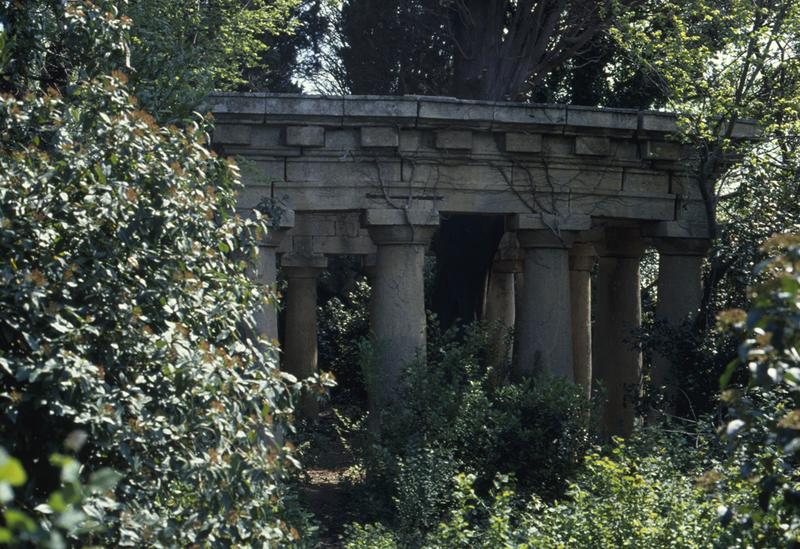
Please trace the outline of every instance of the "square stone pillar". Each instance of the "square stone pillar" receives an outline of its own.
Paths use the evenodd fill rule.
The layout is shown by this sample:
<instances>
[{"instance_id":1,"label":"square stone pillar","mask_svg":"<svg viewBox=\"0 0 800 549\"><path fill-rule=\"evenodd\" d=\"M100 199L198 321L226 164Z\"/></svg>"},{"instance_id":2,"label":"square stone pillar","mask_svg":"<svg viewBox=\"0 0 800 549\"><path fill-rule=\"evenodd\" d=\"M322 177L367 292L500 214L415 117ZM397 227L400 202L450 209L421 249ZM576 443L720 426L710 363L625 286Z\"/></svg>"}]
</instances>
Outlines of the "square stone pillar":
<instances>
[{"instance_id":1,"label":"square stone pillar","mask_svg":"<svg viewBox=\"0 0 800 549\"><path fill-rule=\"evenodd\" d=\"M642 354L634 339L633 332L641 326L640 262L645 246L638 229L624 228L606 228L604 241L594 245L599 255L599 269L596 287L597 296L596 303L597 307L594 338L593 369L593 378L602 382L607 391L607 402L605 407L603 421L607 435L627 436L632 432L636 413L635 407L640 391L642 360Z\"/></svg>"},{"instance_id":2,"label":"square stone pillar","mask_svg":"<svg viewBox=\"0 0 800 549\"><path fill-rule=\"evenodd\" d=\"M587 218L553 220L543 219L541 215L520 216L515 217L511 223L516 232L524 260L524 283L519 304L519 315L516 322L514 376L518 378L542 372L574 380L569 265L569 251L577 231L588 229L591 221Z\"/></svg>"},{"instance_id":3,"label":"square stone pillar","mask_svg":"<svg viewBox=\"0 0 800 549\"><path fill-rule=\"evenodd\" d=\"M591 398L592 382L592 341L591 337L592 329L591 306L591 272L596 262L596 252L590 244L575 244L570 251L569 260L573 358L575 382L583 388L587 398Z\"/></svg>"},{"instance_id":4,"label":"square stone pillar","mask_svg":"<svg viewBox=\"0 0 800 549\"><path fill-rule=\"evenodd\" d=\"M327 265L327 259L321 255L307 255L285 254L281 260L281 268L287 279L287 289L282 369L300 380L307 378L317 372L318 349L317 334L317 278ZM310 418L316 416L318 409L317 402L313 395L304 394L301 399L299 410L302 417Z\"/></svg>"},{"instance_id":5,"label":"square stone pillar","mask_svg":"<svg viewBox=\"0 0 800 549\"><path fill-rule=\"evenodd\" d=\"M438 212L431 210L374 209L365 211L363 221L377 247L371 309L371 322L377 359L374 370L366 374L371 409L376 422L381 411L396 395L403 369L419 357L424 357L426 350L426 315L424 301L424 265L426 248L439 222Z\"/></svg>"},{"instance_id":6,"label":"square stone pillar","mask_svg":"<svg viewBox=\"0 0 800 549\"><path fill-rule=\"evenodd\" d=\"M656 321L673 328L679 327L683 322L691 322L700 308L702 296L702 265L710 244L707 239L684 238L654 238L653 242L659 253L659 269L656 311ZM660 353L655 353L653 357L651 380L655 389L662 391L665 401L665 412L674 413L679 391L676 378L678 365Z\"/></svg>"}]
</instances>

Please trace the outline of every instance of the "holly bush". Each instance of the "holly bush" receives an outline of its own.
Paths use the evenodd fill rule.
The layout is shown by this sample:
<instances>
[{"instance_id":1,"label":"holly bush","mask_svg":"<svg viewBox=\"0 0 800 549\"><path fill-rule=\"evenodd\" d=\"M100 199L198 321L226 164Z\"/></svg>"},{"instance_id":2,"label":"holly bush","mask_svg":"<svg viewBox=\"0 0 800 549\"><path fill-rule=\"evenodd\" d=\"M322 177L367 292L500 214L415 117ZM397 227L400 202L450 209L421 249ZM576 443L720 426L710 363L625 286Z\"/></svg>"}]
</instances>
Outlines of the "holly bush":
<instances>
[{"instance_id":1,"label":"holly bush","mask_svg":"<svg viewBox=\"0 0 800 549\"><path fill-rule=\"evenodd\" d=\"M149 114L139 109L122 72L110 72L77 62L62 74L64 86L10 86L14 91L0 96L0 404L0 444L21 461L31 479L15 497L16 506L26 508L58 486L58 478L45 463L68 433L79 427L90 436L80 455L84 475L108 466L122 475L115 491L118 507L105 518L107 529L103 534L78 534L84 542L126 546L212 546L290 544L299 540L304 517L293 513L284 479L296 465L286 435L290 429L294 379L278 371L274 349L256 337L252 313L270 297L247 277L246 270L266 225L256 212L250 220L235 215L235 197L240 184L236 166L209 151L208 122L198 118L182 127L159 127ZM67 25L54 25L55 37L43 34L43 44L68 53L75 44L82 44L108 62L123 56L126 21L116 18L112 2L37 3ZM0 44L3 73L21 67L24 24L35 26L41 13L26 3L6 3ZM35 83L55 71L43 69L18 81Z\"/></svg>"}]
</instances>

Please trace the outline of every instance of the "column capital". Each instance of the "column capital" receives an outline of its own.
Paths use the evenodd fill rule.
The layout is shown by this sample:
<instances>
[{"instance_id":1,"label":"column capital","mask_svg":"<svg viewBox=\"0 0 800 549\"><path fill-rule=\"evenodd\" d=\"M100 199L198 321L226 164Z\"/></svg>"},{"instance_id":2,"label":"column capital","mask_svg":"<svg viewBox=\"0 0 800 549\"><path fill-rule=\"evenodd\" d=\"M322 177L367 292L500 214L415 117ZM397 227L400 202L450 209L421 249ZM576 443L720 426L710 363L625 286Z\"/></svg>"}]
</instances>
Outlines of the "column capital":
<instances>
[{"instance_id":1,"label":"column capital","mask_svg":"<svg viewBox=\"0 0 800 549\"><path fill-rule=\"evenodd\" d=\"M656 237L652 239L653 244L661 255L694 256L705 256L711 245L710 239L690 238L676 238Z\"/></svg>"},{"instance_id":2,"label":"column capital","mask_svg":"<svg viewBox=\"0 0 800 549\"><path fill-rule=\"evenodd\" d=\"M596 263L597 253L591 244L580 242L582 243L576 243L571 249L569 259L569 267L571 271L591 271Z\"/></svg>"},{"instance_id":3,"label":"column capital","mask_svg":"<svg viewBox=\"0 0 800 549\"><path fill-rule=\"evenodd\" d=\"M288 277L295 278L314 278L318 276L320 272L327 267L327 257L321 254L303 254L289 253L283 255L280 260L281 269L286 272Z\"/></svg>"},{"instance_id":4,"label":"column capital","mask_svg":"<svg viewBox=\"0 0 800 549\"><path fill-rule=\"evenodd\" d=\"M438 211L431 209L426 210L418 209L368 209L363 212L362 224L367 228L372 239L377 245L396 244L419 245L427 245L439 225L439 216Z\"/></svg>"},{"instance_id":5,"label":"column capital","mask_svg":"<svg viewBox=\"0 0 800 549\"><path fill-rule=\"evenodd\" d=\"M644 239L641 236L639 229L634 227L612 227L605 229L603 239L595 243L594 246L599 256L604 257L637 258L641 257L646 247Z\"/></svg>"}]
</instances>

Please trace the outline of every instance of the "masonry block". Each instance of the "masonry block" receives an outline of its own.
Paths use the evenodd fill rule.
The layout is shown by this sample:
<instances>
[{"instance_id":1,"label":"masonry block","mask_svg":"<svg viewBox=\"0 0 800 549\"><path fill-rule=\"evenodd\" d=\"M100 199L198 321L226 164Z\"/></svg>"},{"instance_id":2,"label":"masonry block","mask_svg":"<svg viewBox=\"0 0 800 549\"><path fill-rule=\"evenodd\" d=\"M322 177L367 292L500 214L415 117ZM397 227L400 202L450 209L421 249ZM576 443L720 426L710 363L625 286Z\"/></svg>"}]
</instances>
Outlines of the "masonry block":
<instances>
[{"instance_id":1,"label":"masonry block","mask_svg":"<svg viewBox=\"0 0 800 549\"><path fill-rule=\"evenodd\" d=\"M252 126L239 124L218 124L214 130L213 141L218 144L249 145L251 140L251 130Z\"/></svg>"},{"instance_id":2,"label":"masonry block","mask_svg":"<svg viewBox=\"0 0 800 549\"><path fill-rule=\"evenodd\" d=\"M610 139L606 137L592 136L577 136L575 139L575 155L596 156L608 156L611 152L611 148Z\"/></svg>"},{"instance_id":3,"label":"masonry block","mask_svg":"<svg viewBox=\"0 0 800 549\"><path fill-rule=\"evenodd\" d=\"M399 146L399 130L395 127L361 127L360 140L362 147L389 147L394 148Z\"/></svg>"},{"instance_id":4,"label":"masonry block","mask_svg":"<svg viewBox=\"0 0 800 549\"><path fill-rule=\"evenodd\" d=\"M542 151L542 134L537 134L523 133L507 132L505 135L505 150L509 152L538 153Z\"/></svg>"},{"instance_id":5,"label":"masonry block","mask_svg":"<svg viewBox=\"0 0 800 549\"><path fill-rule=\"evenodd\" d=\"M472 147L473 140L471 131L461 130L444 130L436 132L435 145L437 149L447 149L470 150Z\"/></svg>"},{"instance_id":6,"label":"masonry block","mask_svg":"<svg viewBox=\"0 0 800 549\"><path fill-rule=\"evenodd\" d=\"M325 143L325 131L323 127L319 126L290 126L286 128L286 142L288 146L322 147Z\"/></svg>"},{"instance_id":7,"label":"masonry block","mask_svg":"<svg viewBox=\"0 0 800 549\"><path fill-rule=\"evenodd\" d=\"M681 145L675 142L657 141L650 140L645 143L644 152L644 156L646 159L657 160L679 160L681 156Z\"/></svg>"}]
</instances>

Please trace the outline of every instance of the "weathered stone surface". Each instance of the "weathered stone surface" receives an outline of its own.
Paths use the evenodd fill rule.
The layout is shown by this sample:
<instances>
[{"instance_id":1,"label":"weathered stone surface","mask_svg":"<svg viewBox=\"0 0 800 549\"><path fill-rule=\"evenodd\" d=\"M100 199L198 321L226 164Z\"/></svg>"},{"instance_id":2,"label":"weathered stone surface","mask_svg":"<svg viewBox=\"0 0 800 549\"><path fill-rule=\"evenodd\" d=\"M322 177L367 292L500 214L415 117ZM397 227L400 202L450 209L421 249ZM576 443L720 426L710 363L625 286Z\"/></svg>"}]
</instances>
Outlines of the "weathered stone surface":
<instances>
[{"instance_id":1,"label":"weathered stone surface","mask_svg":"<svg viewBox=\"0 0 800 549\"><path fill-rule=\"evenodd\" d=\"M360 134L360 143L362 147L399 147L399 130L395 127L362 127Z\"/></svg>"},{"instance_id":2,"label":"weathered stone surface","mask_svg":"<svg viewBox=\"0 0 800 549\"><path fill-rule=\"evenodd\" d=\"M590 136L577 136L575 139L575 154L587 156L607 156L611 154L611 146L610 139L606 137Z\"/></svg>"},{"instance_id":3,"label":"weathered stone surface","mask_svg":"<svg viewBox=\"0 0 800 549\"><path fill-rule=\"evenodd\" d=\"M297 94L266 94L264 101L264 111L268 122L272 121L276 122L293 119L302 119L307 122L324 120L329 121L340 121L344 114L344 102L343 98L301 95Z\"/></svg>"},{"instance_id":4,"label":"weathered stone surface","mask_svg":"<svg viewBox=\"0 0 800 549\"><path fill-rule=\"evenodd\" d=\"M639 116L639 129L648 132L655 132L667 134L671 134L678 131L677 119L674 115L667 113L652 111L642 111Z\"/></svg>"},{"instance_id":5,"label":"weathered stone surface","mask_svg":"<svg viewBox=\"0 0 800 549\"><path fill-rule=\"evenodd\" d=\"M600 128L607 131L618 130L633 133L638 127L638 112L634 110L624 109L598 109L593 107L573 106L566 106L566 120L565 124L568 126Z\"/></svg>"},{"instance_id":6,"label":"weathered stone surface","mask_svg":"<svg viewBox=\"0 0 800 549\"><path fill-rule=\"evenodd\" d=\"M245 167L248 172L252 169L252 174L248 173L247 181L251 182L257 180L263 183L269 183L275 181L285 181L285 160L265 160L260 159L254 161L254 163Z\"/></svg>"},{"instance_id":7,"label":"weathered stone surface","mask_svg":"<svg viewBox=\"0 0 800 549\"><path fill-rule=\"evenodd\" d=\"M412 122L417 118L417 101L413 98L398 97L388 98L386 96L362 95L360 96L345 96L344 101L344 115L348 117L366 117L372 119L389 119L395 122L403 121Z\"/></svg>"},{"instance_id":8,"label":"weathered stone surface","mask_svg":"<svg viewBox=\"0 0 800 549\"><path fill-rule=\"evenodd\" d=\"M427 98L419 97L419 104L418 123L422 125L446 120L452 123L467 123L472 127L491 127L495 107L493 103L485 102L457 100L453 98Z\"/></svg>"},{"instance_id":9,"label":"weathered stone surface","mask_svg":"<svg viewBox=\"0 0 800 549\"><path fill-rule=\"evenodd\" d=\"M508 152L533 153L538 153L542 151L542 134L533 134L514 132L505 132L505 150Z\"/></svg>"},{"instance_id":10,"label":"weathered stone surface","mask_svg":"<svg viewBox=\"0 0 800 549\"><path fill-rule=\"evenodd\" d=\"M548 214L520 214L509 217L509 230L518 231L529 230L546 230L554 232L565 231L581 231L591 228L591 220L588 216L572 215L558 217Z\"/></svg>"},{"instance_id":11,"label":"weathered stone surface","mask_svg":"<svg viewBox=\"0 0 800 549\"><path fill-rule=\"evenodd\" d=\"M292 146L315 147L321 147L325 145L325 129L320 126L290 126L286 128L286 144Z\"/></svg>"},{"instance_id":12,"label":"weathered stone surface","mask_svg":"<svg viewBox=\"0 0 800 549\"><path fill-rule=\"evenodd\" d=\"M201 106L199 110L202 112L206 108L216 117L232 120L246 121L256 123L264 122L266 105L266 98L265 94L238 93L236 94L214 94L210 96L205 105Z\"/></svg>"},{"instance_id":13,"label":"weathered stone surface","mask_svg":"<svg viewBox=\"0 0 800 549\"><path fill-rule=\"evenodd\" d=\"M369 209L365 210L362 223L365 227L382 226L404 226L408 225L419 226L438 226L439 222L439 216L437 211L425 209L404 209L384 208L382 209Z\"/></svg>"},{"instance_id":14,"label":"weathered stone surface","mask_svg":"<svg viewBox=\"0 0 800 549\"><path fill-rule=\"evenodd\" d=\"M472 132L467 130L443 130L436 132L435 143L436 148L441 149L452 149L471 150L473 142Z\"/></svg>"},{"instance_id":15,"label":"weathered stone surface","mask_svg":"<svg viewBox=\"0 0 800 549\"><path fill-rule=\"evenodd\" d=\"M251 141L251 137L252 125L236 124L218 124L214 129L213 139L215 143L224 144L240 144L249 145Z\"/></svg>"},{"instance_id":16,"label":"weathered stone surface","mask_svg":"<svg viewBox=\"0 0 800 549\"><path fill-rule=\"evenodd\" d=\"M622 189L627 192L646 192L669 193L669 174L661 172L632 170L624 170Z\"/></svg>"},{"instance_id":17,"label":"weathered stone surface","mask_svg":"<svg viewBox=\"0 0 800 549\"><path fill-rule=\"evenodd\" d=\"M645 143L644 152L644 157L653 160L666 160L675 161L681 158L682 147L678 142L658 141L649 140Z\"/></svg>"}]
</instances>

